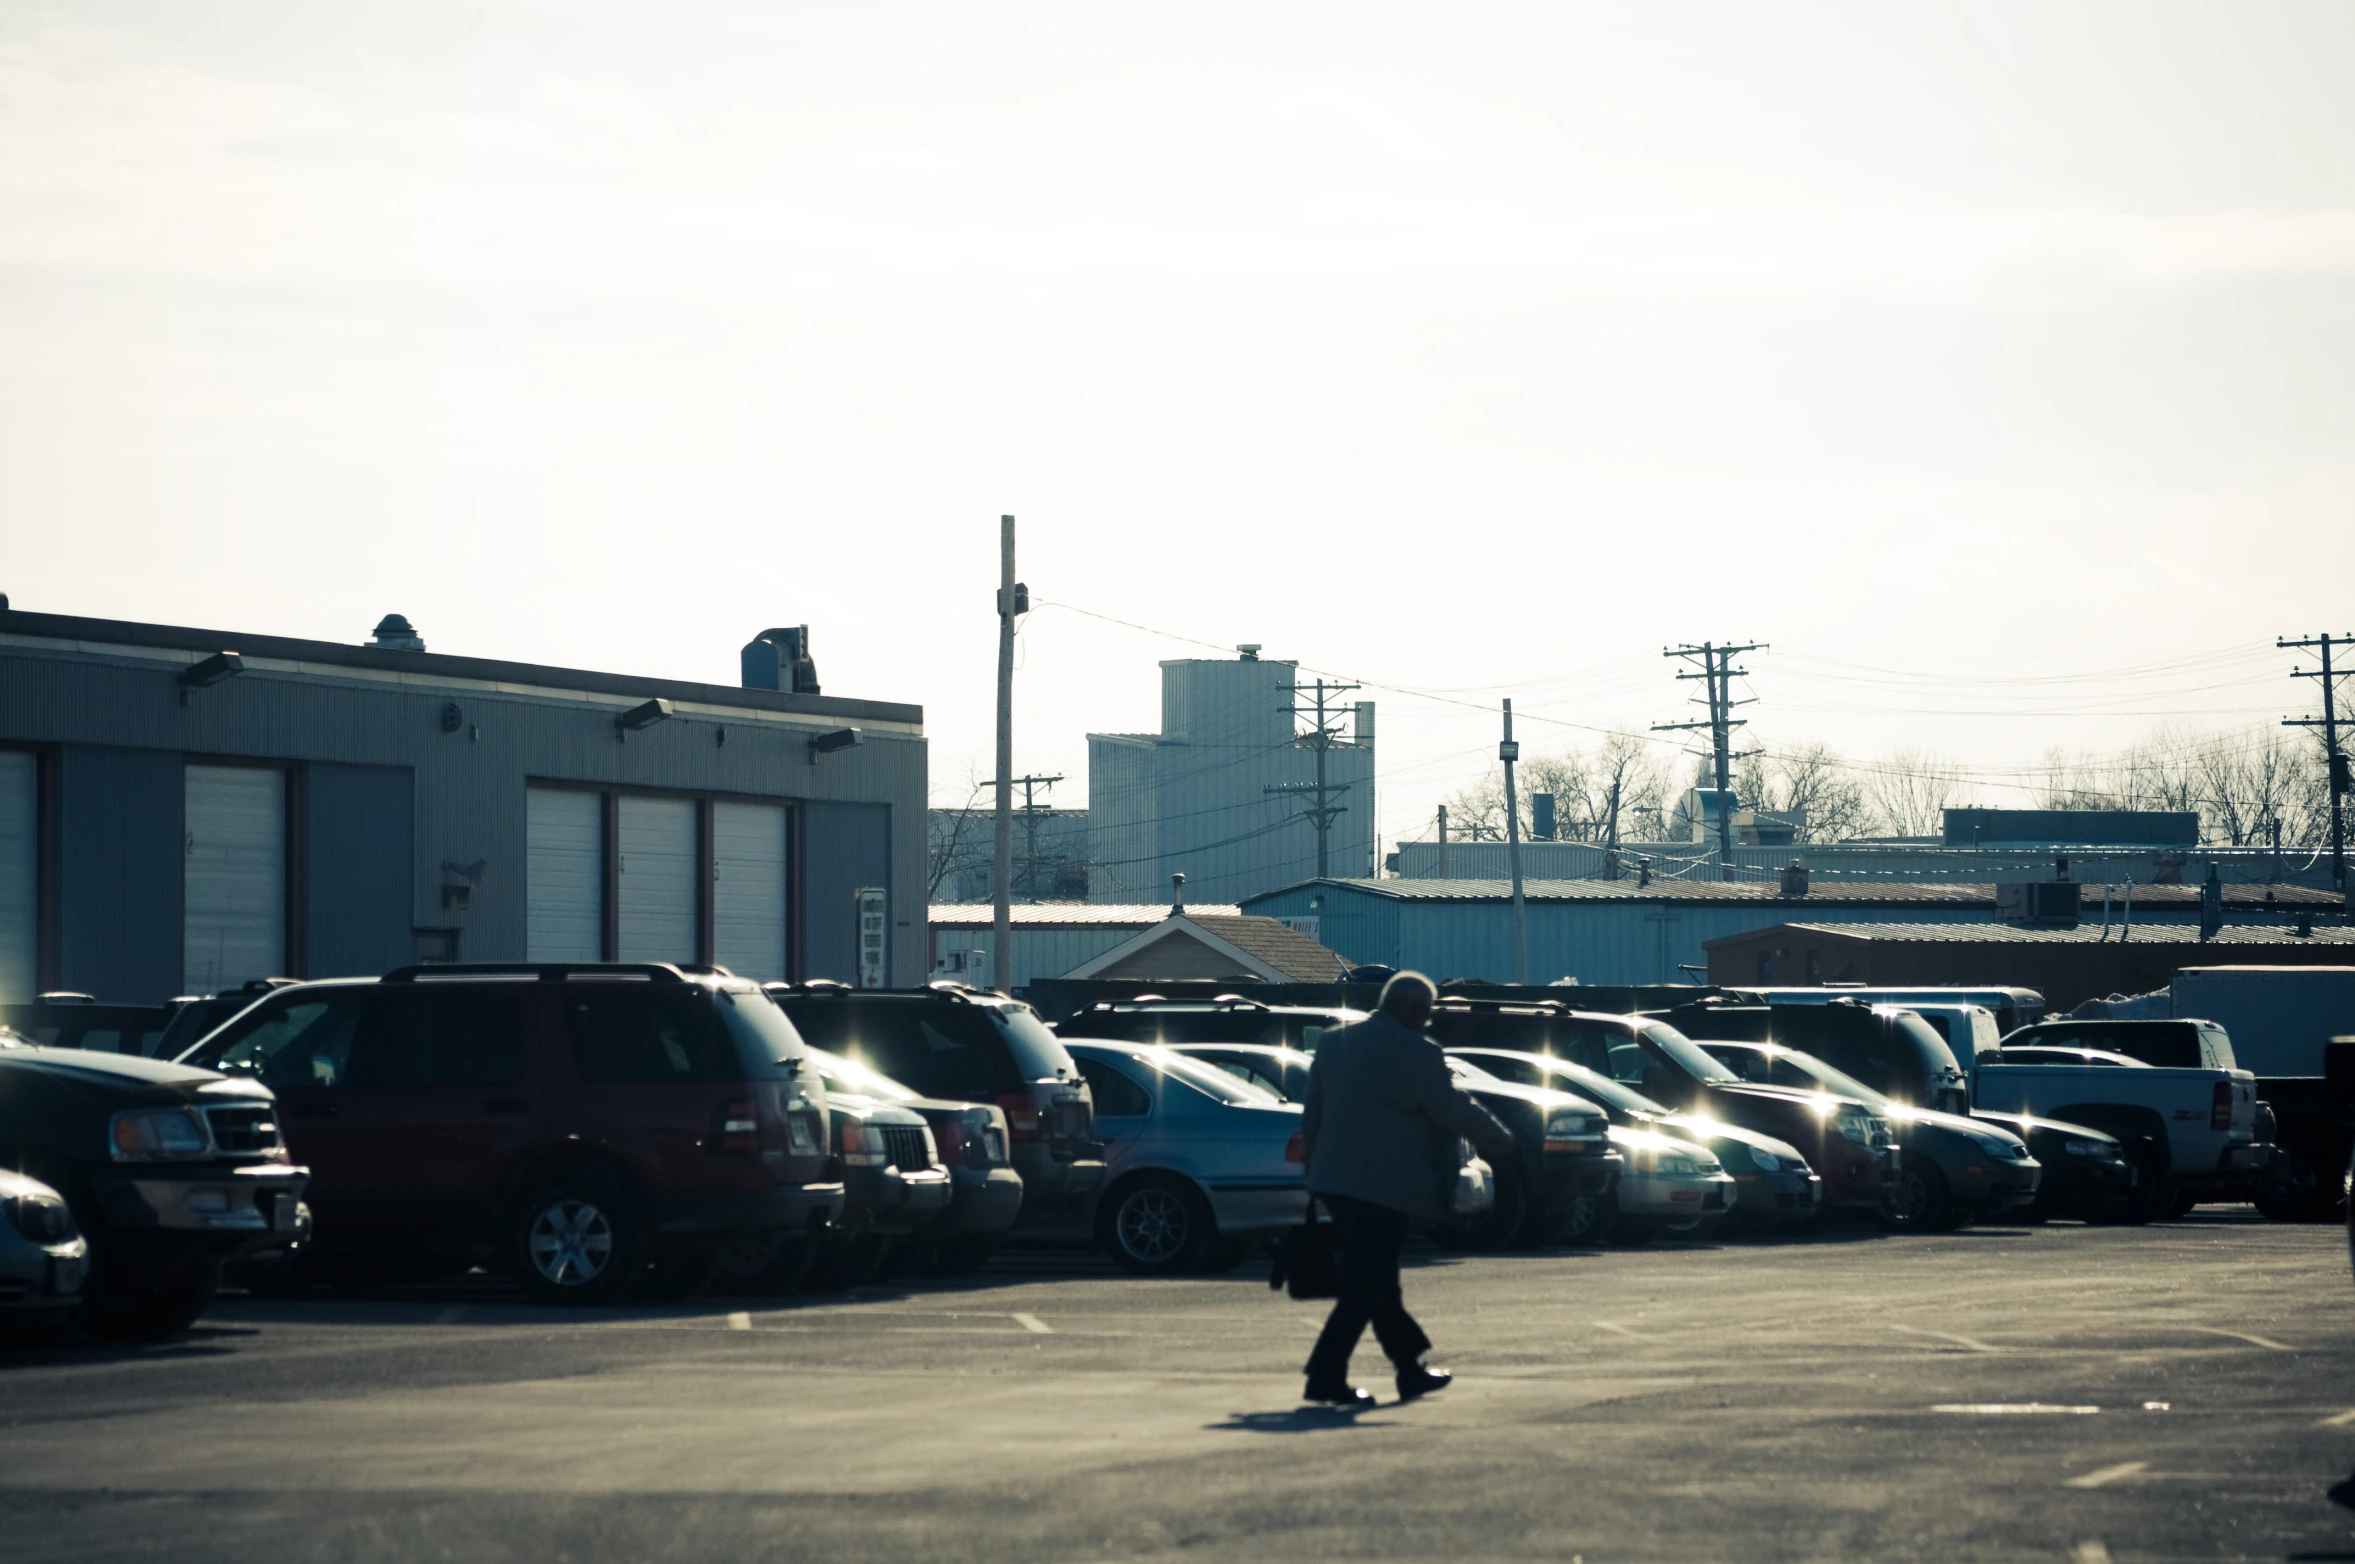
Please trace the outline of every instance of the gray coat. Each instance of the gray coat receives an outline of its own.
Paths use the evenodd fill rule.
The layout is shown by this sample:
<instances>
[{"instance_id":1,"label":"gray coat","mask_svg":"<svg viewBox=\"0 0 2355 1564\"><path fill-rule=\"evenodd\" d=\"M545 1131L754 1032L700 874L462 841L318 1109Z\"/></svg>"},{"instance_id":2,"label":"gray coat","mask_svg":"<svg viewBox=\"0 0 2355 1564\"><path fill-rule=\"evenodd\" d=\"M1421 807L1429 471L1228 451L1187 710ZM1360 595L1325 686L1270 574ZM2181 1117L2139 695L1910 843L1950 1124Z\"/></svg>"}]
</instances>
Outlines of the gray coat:
<instances>
[{"instance_id":1,"label":"gray coat","mask_svg":"<svg viewBox=\"0 0 2355 1564\"><path fill-rule=\"evenodd\" d=\"M1466 1137L1493 1162L1511 1156L1516 1146L1508 1129L1455 1085L1439 1046L1384 1011L1365 1021L1324 1035L1315 1052L1302 1124L1310 1193L1353 1197L1428 1221L1445 1215L1455 1180L1455 1140Z\"/></svg>"}]
</instances>

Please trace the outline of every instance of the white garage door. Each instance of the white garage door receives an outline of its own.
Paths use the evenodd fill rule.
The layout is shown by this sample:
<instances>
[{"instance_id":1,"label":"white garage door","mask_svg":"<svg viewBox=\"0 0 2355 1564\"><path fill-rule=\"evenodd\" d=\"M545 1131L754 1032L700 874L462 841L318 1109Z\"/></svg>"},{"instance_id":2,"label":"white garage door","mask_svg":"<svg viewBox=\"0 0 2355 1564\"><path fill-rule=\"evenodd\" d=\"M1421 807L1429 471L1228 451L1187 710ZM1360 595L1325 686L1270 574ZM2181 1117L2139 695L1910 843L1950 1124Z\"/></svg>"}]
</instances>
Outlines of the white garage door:
<instances>
[{"instance_id":1,"label":"white garage door","mask_svg":"<svg viewBox=\"0 0 2355 1564\"><path fill-rule=\"evenodd\" d=\"M697 919L697 807L691 799L620 797L617 841L619 851L618 958L623 961L665 961L692 963L698 959Z\"/></svg>"},{"instance_id":2,"label":"white garage door","mask_svg":"<svg viewBox=\"0 0 2355 1564\"><path fill-rule=\"evenodd\" d=\"M719 802L714 805L713 893L715 961L740 975L762 983L786 978L787 898L787 810L779 806Z\"/></svg>"},{"instance_id":3,"label":"white garage door","mask_svg":"<svg viewBox=\"0 0 2355 1564\"><path fill-rule=\"evenodd\" d=\"M0 1002L30 1002L37 991L37 792L35 756L20 752L0 752Z\"/></svg>"},{"instance_id":4,"label":"white garage door","mask_svg":"<svg viewBox=\"0 0 2355 1564\"><path fill-rule=\"evenodd\" d=\"M185 769L184 990L197 995L225 991L247 980L285 973L286 773L275 769L190 765Z\"/></svg>"},{"instance_id":5,"label":"white garage door","mask_svg":"<svg viewBox=\"0 0 2355 1564\"><path fill-rule=\"evenodd\" d=\"M595 962L603 956L603 798L596 793L548 788L527 789L527 954L532 962Z\"/></svg>"}]
</instances>

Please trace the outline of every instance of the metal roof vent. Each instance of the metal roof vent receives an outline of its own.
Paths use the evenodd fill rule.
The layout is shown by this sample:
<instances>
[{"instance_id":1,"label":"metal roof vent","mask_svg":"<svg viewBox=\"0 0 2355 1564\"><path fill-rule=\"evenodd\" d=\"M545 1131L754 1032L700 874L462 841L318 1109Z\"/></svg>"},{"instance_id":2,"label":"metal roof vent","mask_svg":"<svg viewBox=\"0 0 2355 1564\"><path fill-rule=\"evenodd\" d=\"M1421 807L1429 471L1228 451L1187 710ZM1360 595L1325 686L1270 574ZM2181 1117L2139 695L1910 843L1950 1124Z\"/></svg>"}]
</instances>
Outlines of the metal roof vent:
<instances>
[{"instance_id":1,"label":"metal roof vent","mask_svg":"<svg viewBox=\"0 0 2355 1564\"><path fill-rule=\"evenodd\" d=\"M375 628L372 638L367 644L376 648L424 651L425 644L405 616L397 613L386 614Z\"/></svg>"},{"instance_id":2,"label":"metal roof vent","mask_svg":"<svg viewBox=\"0 0 2355 1564\"><path fill-rule=\"evenodd\" d=\"M1241 661L1257 661L1263 648L1263 643L1241 643L1236 648Z\"/></svg>"}]
</instances>

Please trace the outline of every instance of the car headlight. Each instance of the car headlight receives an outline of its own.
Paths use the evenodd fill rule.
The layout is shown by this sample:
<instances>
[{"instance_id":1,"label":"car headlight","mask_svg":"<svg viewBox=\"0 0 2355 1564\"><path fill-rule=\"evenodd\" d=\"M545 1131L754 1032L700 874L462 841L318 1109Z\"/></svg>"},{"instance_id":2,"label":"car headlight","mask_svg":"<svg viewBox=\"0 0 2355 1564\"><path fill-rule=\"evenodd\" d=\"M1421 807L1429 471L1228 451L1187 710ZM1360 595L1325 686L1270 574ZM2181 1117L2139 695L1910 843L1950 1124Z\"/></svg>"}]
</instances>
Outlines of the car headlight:
<instances>
[{"instance_id":1,"label":"car headlight","mask_svg":"<svg viewBox=\"0 0 2355 1564\"><path fill-rule=\"evenodd\" d=\"M71 1243L79 1234L69 1210L61 1199L48 1195L18 1195L0 1201L0 1212L20 1235L30 1243L46 1247Z\"/></svg>"},{"instance_id":2,"label":"car headlight","mask_svg":"<svg viewBox=\"0 0 2355 1564\"><path fill-rule=\"evenodd\" d=\"M1750 1162L1756 1171L1767 1174L1779 1172L1782 1167L1782 1160L1773 1154L1755 1147L1751 1147L1746 1149Z\"/></svg>"},{"instance_id":3,"label":"car headlight","mask_svg":"<svg viewBox=\"0 0 2355 1564\"><path fill-rule=\"evenodd\" d=\"M178 1108L119 1111L111 1120L109 1134L110 1155L118 1161L203 1159L212 1153L211 1138L203 1121L193 1110Z\"/></svg>"},{"instance_id":4,"label":"car headlight","mask_svg":"<svg viewBox=\"0 0 2355 1564\"><path fill-rule=\"evenodd\" d=\"M1869 1147L1889 1144L1891 1140L1889 1122L1859 1104L1844 1103L1836 1110L1835 1127L1839 1134L1858 1145Z\"/></svg>"},{"instance_id":5,"label":"car headlight","mask_svg":"<svg viewBox=\"0 0 2355 1564\"><path fill-rule=\"evenodd\" d=\"M2114 1144L2078 1139L2068 1139L2063 1142L2063 1149L2067 1154L2109 1161L2117 1156L2117 1149Z\"/></svg>"},{"instance_id":6,"label":"car headlight","mask_svg":"<svg viewBox=\"0 0 2355 1564\"><path fill-rule=\"evenodd\" d=\"M1589 1142L1601 1139L1602 1125L1593 1116L1576 1110L1554 1110L1548 1114L1543 1135L1547 1141Z\"/></svg>"},{"instance_id":7,"label":"car headlight","mask_svg":"<svg viewBox=\"0 0 2355 1564\"><path fill-rule=\"evenodd\" d=\"M2025 1160L2028 1154L2024 1145L2012 1140L1976 1137L1983 1150L1992 1158L2012 1161Z\"/></svg>"}]
</instances>

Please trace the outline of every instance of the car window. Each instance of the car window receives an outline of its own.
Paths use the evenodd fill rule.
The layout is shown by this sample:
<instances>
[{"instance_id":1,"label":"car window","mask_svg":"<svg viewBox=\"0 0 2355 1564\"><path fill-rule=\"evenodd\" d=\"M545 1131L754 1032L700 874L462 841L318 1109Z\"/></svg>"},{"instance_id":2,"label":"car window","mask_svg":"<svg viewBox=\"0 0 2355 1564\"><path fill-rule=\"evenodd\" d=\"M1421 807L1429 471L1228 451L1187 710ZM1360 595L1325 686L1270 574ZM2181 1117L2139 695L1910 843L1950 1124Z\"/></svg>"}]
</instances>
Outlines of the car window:
<instances>
[{"instance_id":1,"label":"car window","mask_svg":"<svg viewBox=\"0 0 2355 1564\"><path fill-rule=\"evenodd\" d=\"M1470 1061L1488 1073L1508 1081L1529 1085L1546 1085L1543 1068L1531 1061L1487 1054L1483 1054Z\"/></svg>"},{"instance_id":2,"label":"car window","mask_svg":"<svg viewBox=\"0 0 2355 1564\"><path fill-rule=\"evenodd\" d=\"M1756 1049L1728 1044L1704 1042L1699 1046L1746 1081L1763 1084L1774 1084L1774 1062L1772 1057Z\"/></svg>"},{"instance_id":3,"label":"car window","mask_svg":"<svg viewBox=\"0 0 2355 1564\"><path fill-rule=\"evenodd\" d=\"M997 1031L982 1008L936 1001L863 1001L827 998L783 1001L781 1006L810 1044L860 1062L922 1096L979 1101L991 1096L999 1072L992 1063L1000 1057ZM1070 1056L1050 1033L1045 1039L1066 1062Z\"/></svg>"},{"instance_id":4,"label":"car window","mask_svg":"<svg viewBox=\"0 0 2355 1564\"><path fill-rule=\"evenodd\" d=\"M1143 1066L1179 1081L1216 1101L1230 1105L1267 1105L1280 1100L1280 1093L1268 1091L1240 1080L1229 1072L1207 1062L1174 1052L1157 1050L1139 1060Z\"/></svg>"},{"instance_id":5,"label":"car window","mask_svg":"<svg viewBox=\"0 0 2355 1564\"><path fill-rule=\"evenodd\" d=\"M815 1061L828 1090L869 1096L883 1101L902 1103L920 1100L921 1095L859 1062L817 1050L811 1050L810 1055Z\"/></svg>"},{"instance_id":6,"label":"car window","mask_svg":"<svg viewBox=\"0 0 2355 1564\"><path fill-rule=\"evenodd\" d=\"M1022 1004L1005 1004L991 1007L1000 1024L999 1032L1022 1078L1033 1081L1051 1079L1069 1072L1074 1062L1068 1052L1030 1006Z\"/></svg>"},{"instance_id":7,"label":"car window","mask_svg":"<svg viewBox=\"0 0 2355 1564\"><path fill-rule=\"evenodd\" d=\"M598 1084L722 1082L743 1079L744 1072L734 1045L708 997L693 988L646 985L579 988L566 995L563 1008L575 1067L582 1081Z\"/></svg>"},{"instance_id":8,"label":"car window","mask_svg":"<svg viewBox=\"0 0 2355 1564\"><path fill-rule=\"evenodd\" d=\"M1673 1110L1601 1072L1557 1059L1547 1066L1547 1078L1540 1083L1588 1097L1615 1111L1658 1117L1670 1115Z\"/></svg>"},{"instance_id":9,"label":"car window","mask_svg":"<svg viewBox=\"0 0 2355 1564\"><path fill-rule=\"evenodd\" d=\"M254 1075L275 1091L329 1088L348 1084L349 1056L369 988L309 992L258 1007L184 1057L184 1062L232 1073Z\"/></svg>"},{"instance_id":10,"label":"car window","mask_svg":"<svg viewBox=\"0 0 2355 1564\"><path fill-rule=\"evenodd\" d=\"M1738 1078L1704 1052L1690 1039L1674 1027L1662 1022L1647 1021L1642 1024L1641 1035L1644 1045L1660 1056L1682 1067L1685 1072L1703 1081L1732 1082Z\"/></svg>"},{"instance_id":11,"label":"car window","mask_svg":"<svg viewBox=\"0 0 2355 1564\"><path fill-rule=\"evenodd\" d=\"M379 989L364 1010L351 1052L348 1084L357 1087L414 1088L510 1085L522 1077L525 1060L520 1002L508 991L451 988L443 991Z\"/></svg>"},{"instance_id":12,"label":"car window","mask_svg":"<svg viewBox=\"0 0 2355 1564\"><path fill-rule=\"evenodd\" d=\"M1089 1086L1097 1118L1146 1116L1151 1110L1151 1098L1144 1089L1116 1067L1100 1059L1075 1055L1074 1063Z\"/></svg>"}]
</instances>

